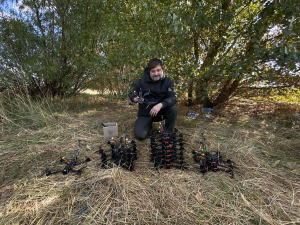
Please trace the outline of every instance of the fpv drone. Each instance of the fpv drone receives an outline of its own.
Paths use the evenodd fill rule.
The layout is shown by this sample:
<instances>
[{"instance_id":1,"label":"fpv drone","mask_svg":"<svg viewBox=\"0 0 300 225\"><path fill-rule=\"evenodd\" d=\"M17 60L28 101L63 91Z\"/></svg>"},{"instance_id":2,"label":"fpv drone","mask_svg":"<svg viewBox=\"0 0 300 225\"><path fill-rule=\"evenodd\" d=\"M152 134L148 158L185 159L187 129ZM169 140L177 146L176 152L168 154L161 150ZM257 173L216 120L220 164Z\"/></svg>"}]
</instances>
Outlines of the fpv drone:
<instances>
[{"instance_id":1,"label":"fpv drone","mask_svg":"<svg viewBox=\"0 0 300 225\"><path fill-rule=\"evenodd\" d=\"M72 160L70 160L65 157L61 157L60 161L66 164L65 168L62 170L57 171L53 172L51 172L47 167L46 170L46 176L48 176L54 174L61 173L65 175L69 173L69 172L73 172L78 174L80 177L83 168L82 168L78 170L74 170L74 168L75 166L83 164L83 163L91 161L90 158L86 157L85 156L85 160L81 162L77 162L80 150L80 140L78 140L78 149L73 151L75 155L75 158Z\"/></svg>"},{"instance_id":2,"label":"fpv drone","mask_svg":"<svg viewBox=\"0 0 300 225\"><path fill-rule=\"evenodd\" d=\"M133 140L131 141L128 140L128 135L124 135L124 137L121 137L119 141L116 141L114 138L106 143L110 145L111 149L107 150L104 150L100 147L99 151L95 152L101 155L101 167L104 168L109 168L115 166L121 166L131 171L133 170L133 161L137 159L137 153L136 144Z\"/></svg>"},{"instance_id":3,"label":"fpv drone","mask_svg":"<svg viewBox=\"0 0 300 225\"><path fill-rule=\"evenodd\" d=\"M172 167L178 168L184 170L184 162L185 162L184 158L183 135L182 133L178 133L178 130L176 129L172 132L168 132L163 121L163 115L161 123L160 129L156 131L154 129L151 139L150 144L152 151L151 158L154 162L154 168L161 168L165 167L168 171Z\"/></svg>"},{"instance_id":4,"label":"fpv drone","mask_svg":"<svg viewBox=\"0 0 300 225\"><path fill-rule=\"evenodd\" d=\"M211 153L207 151L206 145L205 143L206 139L202 132L203 141L200 142L200 151L192 151L193 156L194 154L194 159L197 164L195 164L201 168L197 169L202 173L204 174L208 171L214 171L212 172L222 171L227 172L233 175L233 163L232 159L224 160L223 160L221 155L220 154L219 150L214 154Z\"/></svg>"},{"instance_id":5,"label":"fpv drone","mask_svg":"<svg viewBox=\"0 0 300 225\"><path fill-rule=\"evenodd\" d=\"M158 103L156 102L149 102L145 97L149 96L150 95L156 96L152 93L151 93L149 89L149 92L148 92L143 95L142 93L142 89L140 88L139 94L135 91L132 92L138 97L138 101L137 103L140 104L145 104L143 103L147 104L147 109L150 105L154 105ZM133 104L134 104L137 102L132 102L130 101L132 100L128 99L128 104L127 102L126 106Z\"/></svg>"}]
</instances>

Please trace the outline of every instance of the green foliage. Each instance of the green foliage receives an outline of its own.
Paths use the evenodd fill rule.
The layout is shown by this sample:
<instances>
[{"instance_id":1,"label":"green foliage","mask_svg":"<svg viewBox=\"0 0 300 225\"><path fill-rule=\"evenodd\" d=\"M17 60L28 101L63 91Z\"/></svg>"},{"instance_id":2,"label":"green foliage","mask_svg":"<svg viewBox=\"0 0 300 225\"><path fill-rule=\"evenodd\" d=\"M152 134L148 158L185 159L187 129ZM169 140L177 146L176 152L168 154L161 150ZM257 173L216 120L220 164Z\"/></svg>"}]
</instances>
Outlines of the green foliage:
<instances>
[{"instance_id":1,"label":"green foliage","mask_svg":"<svg viewBox=\"0 0 300 225\"><path fill-rule=\"evenodd\" d=\"M293 103L300 104L300 90L298 89L297 89L288 88L284 90L278 89L280 90L271 90L264 94L260 94L260 96L256 97L252 98L254 99L262 100L268 100L274 102L278 102Z\"/></svg>"},{"instance_id":2,"label":"green foliage","mask_svg":"<svg viewBox=\"0 0 300 225\"><path fill-rule=\"evenodd\" d=\"M300 9L296 0L286 1L231 1L227 0L217 1L159 1L147 0L139 1L133 0L100 2L95 0L83 2L73 1L64 2L28 0L22 3L24 7L31 10L21 11L21 16L4 17L1 23L1 76L2 90L10 85L18 85L25 82L34 93L45 93L49 92L53 95L72 95L87 87L92 87L104 92L108 90L111 95L115 93L122 99L130 88L130 84L142 74L147 61L154 57L160 58L164 61L167 73L176 83L179 96L185 97L187 92L190 99L195 97L198 103L211 102L214 106L222 105L241 88L256 86L262 83L271 87L300 85L299 72L299 17Z\"/></svg>"},{"instance_id":3,"label":"green foliage","mask_svg":"<svg viewBox=\"0 0 300 225\"><path fill-rule=\"evenodd\" d=\"M28 1L20 2L18 14L11 14L11 17L4 17L0 24L1 42L1 88L2 90L10 86L17 86L21 88L23 84L27 85L31 95L42 95L49 94L53 96L60 95L74 95L87 86L95 77L97 73L101 68L100 62L103 58L99 53L101 40L101 36L95 31L101 29L102 24L97 22L104 17L98 10L104 10L102 4L95 1L80 3L73 1L66 2L48 1Z\"/></svg>"}]
</instances>

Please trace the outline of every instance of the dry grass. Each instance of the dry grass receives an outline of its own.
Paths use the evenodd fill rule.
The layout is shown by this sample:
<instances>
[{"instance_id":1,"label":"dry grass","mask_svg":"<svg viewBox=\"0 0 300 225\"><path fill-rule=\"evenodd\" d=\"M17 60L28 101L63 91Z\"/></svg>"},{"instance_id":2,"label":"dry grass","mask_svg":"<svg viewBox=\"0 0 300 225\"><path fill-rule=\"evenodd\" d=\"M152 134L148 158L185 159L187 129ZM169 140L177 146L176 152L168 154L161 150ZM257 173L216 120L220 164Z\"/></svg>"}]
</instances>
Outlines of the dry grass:
<instances>
[{"instance_id":1,"label":"dry grass","mask_svg":"<svg viewBox=\"0 0 300 225\"><path fill-rule=\"evenodd\" d=\"M198 111L199 107L189 108L179 104L177 127L183 134L187 142L185 158L187 162L185 170L172 169L168 171L151 169L149 139L138 143L138 158L135 162L135 170L131 172L120 168L100 169L98 160L101 156L94 154L100 146L106 147L106 140L103 139L101 122L118 122L120 133L128 126L131 137L137 110L135 106L124 108L125 102L111 102L97 95L89 97L85 96L63 102L64 109L56 112L51 110L52 122L43 127L31 129L29 125L16 126L11 122L2 118L0 148L1 169L0 180L0 224L300 224L300 189L299 174L300 168L298 162L300 158L299 131L295 125L285 122L289 116L282 117L259 114L243 116L241 111L245 110L241 105L238 110L233 104L225 112L218 112L214 120L201 117L194 119L184 116L187 111ZM198 149L201 133L206 133L208 149L211 153L219 149L224 158L233 158L236 166L234 178L221 172L209 172L203 175L195 169L191 151ZM91 160L79 178L76 174L58 174L45 177L45 167L55 170L64 167L58 162L61 156L73 157L72 150L77 149L77 139L82 139L82 150L79 157L89 156ZM299 106L294 106L295 110L299 112Z\"/></svg>"}]
</instances>

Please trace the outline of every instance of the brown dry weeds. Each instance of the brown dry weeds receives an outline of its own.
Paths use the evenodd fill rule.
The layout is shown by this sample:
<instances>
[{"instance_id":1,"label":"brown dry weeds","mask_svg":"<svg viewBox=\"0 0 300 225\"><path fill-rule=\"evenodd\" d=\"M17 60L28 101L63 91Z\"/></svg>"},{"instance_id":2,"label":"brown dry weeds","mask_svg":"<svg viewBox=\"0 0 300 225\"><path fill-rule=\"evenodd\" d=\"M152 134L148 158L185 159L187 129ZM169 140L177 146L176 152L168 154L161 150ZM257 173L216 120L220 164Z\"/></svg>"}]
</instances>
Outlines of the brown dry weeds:
<instances>
[{"instance_id":1,"label":"brown dry weeds","mask_svg":"<svg viewBox=\"0 0 300 225\"><path fill-rule=\"evenodd\" d=\"M1 141L0 212L0 224L300 224L300 192L299 171L299 130L290 126L284 127L284 123L279 117L277 122L266 117L253 119L249 117L239 120L242 113L235 110L216 113L218 116L213 119L206 119L200 116L194 120L185 116L187 110L200 110L196 107L190 109L179 104L178 128L184 135L186 142L186 168L182 171L177 169L165 170L151 169L149 140L137 143L139 153L135 165L135 170L131 172L121 168L99 169L99 155L93 153L101 146L106 146L106 142L103 138L101 123L117 121L119 125L120 133L128 126L131 138L137 107L123 108L124 103L107 103L100 106L94 105L77 112L68 112L67 116L58 115L58 121L44 128L29 131L19 130L10 130L9 124L2 124L2 132L6 132L5 139ZM234 178L222 172L201 174L195 168L191 153L193 149L198 150L202 132L206 134L208 150L213 152L219 149L224 158L233 158L236 167ZM72 150L77 149L77 139L82 139L82 149L79 157L89 156L92 160L83 171L81 178L75 174L44 176L46 166L54 170L64 167L57 162L62 155L72 158Z\"/></svg>"}]
</instances>

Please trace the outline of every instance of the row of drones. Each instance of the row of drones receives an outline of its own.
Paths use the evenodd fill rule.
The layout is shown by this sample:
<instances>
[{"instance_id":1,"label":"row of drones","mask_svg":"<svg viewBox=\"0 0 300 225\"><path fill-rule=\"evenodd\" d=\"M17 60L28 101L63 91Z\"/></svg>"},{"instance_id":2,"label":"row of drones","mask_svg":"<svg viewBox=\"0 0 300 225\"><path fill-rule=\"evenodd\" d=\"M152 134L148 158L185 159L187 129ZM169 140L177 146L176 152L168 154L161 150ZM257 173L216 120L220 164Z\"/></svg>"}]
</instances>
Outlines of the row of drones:
<instances>
[{"instance_id":1,"label":"row of drones","mask_svg":"<svg viewBox=\"0 0 300 225\"><path fill-rule=\"evenodd\" d=\"M151 160L154 164L153 168L160 169L165 167L168 171L172 168L178 168L184 171L185 160L184 156L185 150L184 145L183 134L176 129L172 132L168 132L164 124L163 117L162 118L159 130L154 130L150 139L151 155ZM114 139L110 140L107 144L111 147L105 150L100 147L96 153L100 154L101 158L99 159L101 168L108 169L117 166L125 168L131 171L134 170L134 162L137 158L137 153L136 142L133 140L129 140L129 136L125 133L118 141ZM200 143L200 151L192 151L193 157L196 163L195 165L198 171L204 174L209 171L217 172L218 171L223 171L233 175L233 159L223 160L218 150L215 154L209 153L205 145L206 139L202 133L202 140ZM47 167L46 172L46 176L59 173L66 174L70 172L81 174L83 168L77 170L73 168L90 161L92 161L87 157L82 161L78 161L78 158L81 146L80 145L80 140L78 140L78 149L73 151L75 155L74 159L70 160L62 156L60 161L64 163L65 167L61 170L52 172Z\"/></svg>"}]
</instances>

